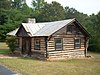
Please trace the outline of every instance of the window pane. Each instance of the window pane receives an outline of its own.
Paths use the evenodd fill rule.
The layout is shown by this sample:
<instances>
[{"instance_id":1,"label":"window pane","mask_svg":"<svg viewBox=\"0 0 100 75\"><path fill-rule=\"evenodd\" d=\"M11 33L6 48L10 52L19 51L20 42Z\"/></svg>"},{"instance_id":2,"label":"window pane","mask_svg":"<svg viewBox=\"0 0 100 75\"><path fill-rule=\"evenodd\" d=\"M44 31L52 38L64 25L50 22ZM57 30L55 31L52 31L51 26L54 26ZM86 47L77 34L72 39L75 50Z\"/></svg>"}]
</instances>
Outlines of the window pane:
<instances>
[{"instance_id":1,"label":"window pane","mask_svg":"<svg viewBox=\"0 0 100 75\"><path fill-rule=\"evenodd\" d=\"M79 39L75 39L75 43L80 43L80 40Z\"/></svg>"},{"instance_id":2,"label":"window pane","mask_svg":"<svg viewBox=\"0 0 100 75\"><path fill-rule=\"evenodd\" d=\"M56 39L56 43L61 43L61 39Z\"/></svg>"},{"instance_id":3,"label":"window pane","mask_svg":"<svg viewBox=\"0 0 100 75\"><path fill-rule=\"evenodd\" d=\"M81 39L75 39L75 46L74 44L75 48L80 48L81 45L80 40Z\"/></svg>"},{"instance_id":4,"label":"window pane","mask_svg":"<svg viewBox=\"0 0 100 75\"><path fill-rule=\"evenodd\" d=\"M62 50L62 39L58 39L60 38L56 39L55 40L55 50Z\"/></svg>"},{"instance_id":5,"label":"window pane","mask_svg":"<svg viewBox=\"0 0 100 75\"><path fill-rule=\"evenodd\" d=\"M35 49L40 49L40 45L35 45Z\"/></svg>"},{"instance_id":6,"label":"window pane","mask_svg":"<svg viewBox=\"0 0 100 75\"><path fill-rule=\"evenodd\" d=\"M34 42L35 42L34 45L34 49L40 50L40 39L35 39Z\"/></svg>"},{"instance_id":7,"label":"window pane","mask_svg":"<svg viewBox=\"0 0 100 75\"><path fill-rule=\"evenodd\" d=\"M62 49L62 45L56 45L56 50L61 50Z\"/></svg>"},{"instance_id":8,"label":"window pane","mask_svg":"<svg viewBox=\"0 0 100 75\"><path fill-rule=\"evenodd\" d=\"M75 48L80 48L80 44L75 44Z\"/></svg>"}]
</instances>

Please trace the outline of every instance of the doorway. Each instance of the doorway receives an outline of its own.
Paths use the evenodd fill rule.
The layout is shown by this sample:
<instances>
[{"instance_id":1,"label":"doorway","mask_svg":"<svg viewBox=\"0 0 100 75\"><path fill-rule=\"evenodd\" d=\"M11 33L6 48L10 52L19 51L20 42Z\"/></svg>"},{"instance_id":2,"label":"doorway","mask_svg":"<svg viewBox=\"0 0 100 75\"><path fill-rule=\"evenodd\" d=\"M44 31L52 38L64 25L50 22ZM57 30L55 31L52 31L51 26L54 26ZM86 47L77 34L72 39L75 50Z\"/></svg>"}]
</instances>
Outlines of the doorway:
<instances>
[{"instance_id":1,"label":"doorway","mask_svg":"<svg viewBox=\"0 0 100 75\"><path fill-rule=\"evenodd\" d=\"M22 40L22 54L32 55L31 54L31 38L29 37L23 37Z\"/></svg>"}]
</instances>

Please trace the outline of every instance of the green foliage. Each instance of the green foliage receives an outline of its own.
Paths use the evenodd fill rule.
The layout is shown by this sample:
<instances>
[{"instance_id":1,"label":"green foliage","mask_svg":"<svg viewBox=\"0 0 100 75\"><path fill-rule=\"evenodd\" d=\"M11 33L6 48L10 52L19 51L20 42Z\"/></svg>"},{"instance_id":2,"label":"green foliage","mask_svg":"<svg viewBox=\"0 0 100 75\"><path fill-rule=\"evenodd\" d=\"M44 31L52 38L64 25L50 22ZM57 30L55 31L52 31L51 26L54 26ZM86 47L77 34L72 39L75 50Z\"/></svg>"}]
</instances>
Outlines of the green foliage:
<instances>
[{"instance_id":1,"label":"green foliage","mask_svg":"<svg viewBox=\"0 0 100 75\"><path fill-rule=\"evenodd\" d=\"M6 9L7 10L11 8L11 0L0 0L0 11L2 9Z\"/></svg>"},{"instance_id":2,"label":"green foliage","mask_svg":"<svg viewBox=\"0 0 100 75\"><path fill-rule=\"evenodd\" d=\"M9 49L10 47L11 52L14 52L15 51L17 46L16 37L7 37L7 39L6 44L7 42Z\"/></svg>"},{"instance_id":3,"label":"green foliage","mask_svg":"<svg viewBox=\"0 0 100 75\"><path fill-rule=\"evenodd\" d=\"M54 21L61 20L65 19L65 13L63 7L62 8L61 4L58 3L54 1L50 4L45 4L42 10L42 15L41 13L42 19L41 21Z\"/></svg>"},{"instance_id":4,"label":"green foliage","mask_svg":"<svg viewBox=\"0 0 100 75\"><path fill-rule=\"evenodd\" d=\"M5 41L6 38L6 34L11 31L17 28L22 22L24 18L29 17L30 17L30 16L32 13L32 8L29 8L25 2L27 1L23 0L0 0L0 41Z\"/></svg>"},{"instance_id":5,"label":"green foliage","mask_svg":"<svg viewBox=\"0 0 100 75\"><path fill-rule=\"evenodd\" d=\"M42 7L43 9L43 7L45 3L45 1L43 0L32 0L32 5L34 10L40 10Z\"/></svg>"},{"instance_id":6,"label":"green foliage","mask_svg":"<svg viewBox=\"0 0 100 75\"><path fill-rule=\"evenodd\" d=\"M39 18L43 18L40 16L42 15L42 11L41 10L44 6L46 2L43 0L32 0L32 4L33 8L32 6L33 11L31 15L32 17L36 18L36 19L39 23L41 19Z\"/></svg>"},{"instance_id":7,"label":"green foliage","mask_svg":"<svg viewBox=\"0 0 100 75\"><path fill-rule=\"evenodd\" d=\"M13 0L12 3L12 8L20 9L23 5L24 4L26 3L26 0Z\"/></svg>"}]
</instances>

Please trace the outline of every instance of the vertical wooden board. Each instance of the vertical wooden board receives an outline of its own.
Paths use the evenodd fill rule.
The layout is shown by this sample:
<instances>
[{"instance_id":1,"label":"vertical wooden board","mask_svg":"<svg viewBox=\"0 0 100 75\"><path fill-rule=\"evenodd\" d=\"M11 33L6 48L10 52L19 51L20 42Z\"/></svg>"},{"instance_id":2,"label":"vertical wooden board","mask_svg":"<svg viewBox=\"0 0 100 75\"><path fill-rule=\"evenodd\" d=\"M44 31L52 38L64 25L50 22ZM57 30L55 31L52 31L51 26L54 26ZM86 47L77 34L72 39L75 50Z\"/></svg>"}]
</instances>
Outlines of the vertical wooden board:
<instances>
[{"instance_id":1,"label":"vertical wooden board","mask_svg":"<svg viewBox=\"0 0 100 75\"><path fill-rule=\"evenodd\" d=\"M22 37L19 37L19 48L22 49Z\"/></svg>"},{"instance_id":2,"label":"vertical wooden board","mask_svg":"<svg viewBox=\"0 0 100 75\"><path fill-rule=\"evenodd\" d=\"M31 41L31 48L34 49L34 38L32 38Z\"/></svg>"}]
</instances>

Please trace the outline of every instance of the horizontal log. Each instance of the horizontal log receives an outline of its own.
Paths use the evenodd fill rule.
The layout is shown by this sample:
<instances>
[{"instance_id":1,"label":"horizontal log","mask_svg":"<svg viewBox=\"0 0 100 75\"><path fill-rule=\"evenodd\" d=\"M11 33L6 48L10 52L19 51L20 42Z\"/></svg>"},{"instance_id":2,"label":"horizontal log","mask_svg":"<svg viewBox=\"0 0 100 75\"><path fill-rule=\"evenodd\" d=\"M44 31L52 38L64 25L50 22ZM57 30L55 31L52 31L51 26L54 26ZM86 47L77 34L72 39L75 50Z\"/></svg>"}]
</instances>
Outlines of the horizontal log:
<instances>
[{"instance_id":1,"label":"horizontal log","mask_svg":"<svg viewBox=\"0 0 100 75\"><path fill-rule=\"evenodd\" d=\"M52 39L47 42L48 43L53 43L54 42L54 38L52 41Z\"/></svg>"},{"instance_id":2,"label":"horizontal log","mask_svg":"<svg viewBox=\"0 0 100 75\"><path fill-rule=\"evenodd\" d=\"M54 45L56 43L47 43L47 45Z\"/></svg>"},{"instance_id":3,"label":"horizontal log","mask_svg":"<svg viewBox=\"0 0 100 75\"><path fill-rule=\"evenodd\" d=\"M45 53L47 51L43 50L36 50L32 49L33 52L44 52Z\"/></svg>"},{"instance_id":4,"label":"horizontal log","mask_svg":"<svg viewBox=\"0 0 100 75\"><path fill-rule=\"evenodd\" d=\"M64 48L67 50L71 50L69 49L74 50L74 48L73 48Z\"/></svg>"},{"instance_id":5,"label":"horizontal log","mask_svg":"<svg viewBox=\"0 0 100 75\"><path fill-rule=\"evenodd\" d=\"M56 49L48 49L48 51L52 51Z\"/></svg>"}]
</instances>

